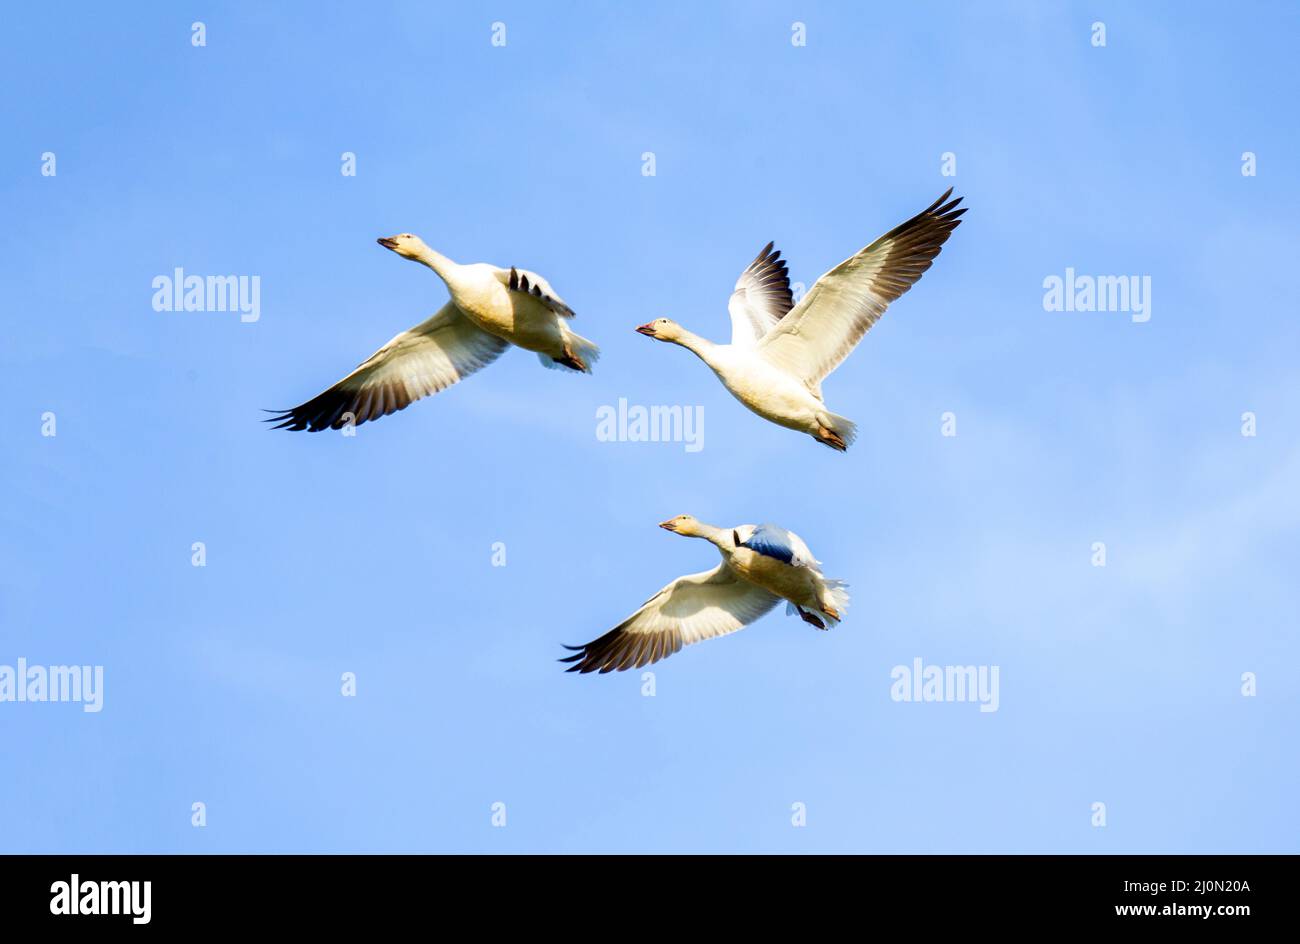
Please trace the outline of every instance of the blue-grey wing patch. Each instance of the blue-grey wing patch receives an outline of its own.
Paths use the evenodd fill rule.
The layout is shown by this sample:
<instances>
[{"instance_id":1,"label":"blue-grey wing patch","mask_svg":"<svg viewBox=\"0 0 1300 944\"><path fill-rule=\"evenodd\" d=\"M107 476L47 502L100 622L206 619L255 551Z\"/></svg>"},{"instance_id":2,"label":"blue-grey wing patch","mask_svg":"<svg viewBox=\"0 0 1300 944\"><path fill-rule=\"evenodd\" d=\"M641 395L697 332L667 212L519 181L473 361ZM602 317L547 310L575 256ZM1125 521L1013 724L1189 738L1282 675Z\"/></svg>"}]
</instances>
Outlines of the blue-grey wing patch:
<instances>
[{"instance_id":1,"label":"blue-grey wing patch","mask_svg":"<svg viewBox=\"0 0 1300 944\"><path fill-rule=\"evenodd\" d=\"M808 563L799 556L789 533L785 528L772 524L762 524L757 526L747 540L741 545L757 553L777 559L794 566L803 566Z\"/></svg>"}]
</instances>

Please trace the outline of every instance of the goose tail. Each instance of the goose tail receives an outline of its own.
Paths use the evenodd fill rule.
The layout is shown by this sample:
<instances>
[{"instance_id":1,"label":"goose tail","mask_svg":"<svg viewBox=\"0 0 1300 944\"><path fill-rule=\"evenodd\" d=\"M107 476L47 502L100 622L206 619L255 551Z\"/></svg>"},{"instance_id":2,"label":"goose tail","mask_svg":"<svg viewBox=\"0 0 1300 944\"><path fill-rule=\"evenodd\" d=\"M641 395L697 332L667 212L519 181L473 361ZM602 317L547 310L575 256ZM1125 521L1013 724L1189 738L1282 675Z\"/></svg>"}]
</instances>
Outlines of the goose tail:
<instances>
[{"instance_id":1,"label":"goose tail","mask_svg":"<svg viewBox=\"0 0 1300 944\"><path fill-rule=\"evenodd\" d=\"M826 629L835 626L842 620L849 605L849 595L846 589L847 583L841 580L822 577L823 589L820 607L802 607L787 600L786 613L790 615L796 615L820 629Z\"/></svg>"},{"instance_id":2,"label":"goose tail","mask_svg":"<svg viewBox=\"0 0 1300 944\"><path fill-rule=\"evenodd\" d=\"M595 343L571 331L567 332L569 342L576 357L586 365L586 372L590 373L593 366L600 356L600 349Z\"/></svg>"},{"instance_id":3,"label":"goose tail","mask_svg":"<svg viewBox=\"0 0 1300 944\"><path fill-rule=\"evenodd\" d=\"M823 578L824 591L823 600L828 602L838 615L835 617L827 616L833 622L837 622L842 619L850 604L850 596L847 590L847 582L834 578Z\"/></svg>"},{"instance_id":4,"label":"goose tail","mask_svg":"<svg viewBox=\"0 0 1300 944\"><path fill-rule=\"evenodd\" d=\"M826 411L818 414L817 421L834 435L828 440L821 440L839 451L844 451L852 445L857 435L857 425L851 420L843 416Z\"/></svg>"},{"instance_id":5,"label":"goose tail","mask_svg":"<svg viewBox=\"0 0 1300 944\"><path fill-rule=\"evenodd\" d=\"M596 344L568 329L566 325L562 325L567 354L567 358L556 358L546 354L539 353L538 357L543 366L549 369L558 369L584 373L592 373L592 367L601 354Z\"/></svg>"}]
</instances>

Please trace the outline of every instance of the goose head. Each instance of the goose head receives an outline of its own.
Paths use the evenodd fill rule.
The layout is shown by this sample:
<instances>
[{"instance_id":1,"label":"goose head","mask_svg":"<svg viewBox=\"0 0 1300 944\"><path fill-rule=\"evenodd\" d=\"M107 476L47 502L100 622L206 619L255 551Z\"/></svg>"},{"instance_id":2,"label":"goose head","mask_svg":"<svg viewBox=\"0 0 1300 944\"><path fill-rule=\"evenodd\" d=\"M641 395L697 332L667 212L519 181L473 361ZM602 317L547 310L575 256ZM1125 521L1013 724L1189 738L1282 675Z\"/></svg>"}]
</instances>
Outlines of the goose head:
<instances>
[{"instance_id":1,"label":"goose head","mask_svg":"<svg viewBox=\"0 0 1300 944\"><path fill-rule=\"evenodd\" d=\"M660 523L659 527L671 532L687 536L699 536L701 532L700 527L701 523L694 516L683 514L674 517Z\"/></svg>"},{"instance_id":2,"label":"goose head","mask_svg":"<svg viewBox=\"0 0 1300 944\"><path fill-rule=\"evenodd\" d=\"M683 335L685 329L673 320L666 318L658 318L634 329L639 333L660 341L677 342Z\"/></svg>"},{"instance_id":3,"label":"goose head","mask_svg":"<svg viewBox=\"0 0 1300 944\"><path fill-rule=\"evenodd\" d=\"M419 237L409 233L404 233L389 237L382 237L377 240L378 244L393 251L404 258L418 260L423 256L427 256L429 248Z\"/></svg>"}]
</instances>

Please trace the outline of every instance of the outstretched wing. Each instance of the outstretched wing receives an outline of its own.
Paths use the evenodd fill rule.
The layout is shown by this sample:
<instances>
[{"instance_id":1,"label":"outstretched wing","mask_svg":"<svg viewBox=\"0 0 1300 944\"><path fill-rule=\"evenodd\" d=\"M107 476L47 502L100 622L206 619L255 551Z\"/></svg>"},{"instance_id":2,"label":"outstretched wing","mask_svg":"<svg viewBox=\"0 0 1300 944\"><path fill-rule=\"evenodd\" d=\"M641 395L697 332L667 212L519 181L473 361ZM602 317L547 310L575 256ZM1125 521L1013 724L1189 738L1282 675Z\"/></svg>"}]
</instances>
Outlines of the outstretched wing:
<instances>
[{"instance_id":1,"label":"outstretched wing","mask_svg":"<svg viewBox=\"0 0 1300 944\"><path fill-rule=\"evenodd\" d=\"M320 395L290 410L280 411L269 419L279 429L318 431L363 423L405 408L410 403L444 389L495 360L508 346L508 342L479 328L467 318L455 304L449 301L438 313L421 324L394 337L347 376Z\"/></svg>"},{"instance_id":2,"label":"outstretched wing","mask_svg":"<svg viewBox=\"0 0 1300 944\"><path fill-rule=\"evenodd\" d=\"M653 663L676 652L686 645L735 632L769 612L778 601L778 597L737 577L724 563L713 570L680 577L662 589L629 618L609 632L583 646L565 646L576 653L559 661L576 664L566 671L582 673L620 671Z\"/></svg>"},{"instance_id":3,"label":"outstretched wing","mask_svg":"<svg viewBox=\"0 0 1300 944\"><path fill-rule=\"evenodd\" d=\"M510 290L531 296L550 310L563 317L570 318L575 317L575 312L562 300L545 279L533 272L513 267L509 270L499 270L498 275Z\"/></svg>"},{"instance_id":4,"label":"outstretched wing","mask_svg":"<svg viewBox=\"0 0 1300 944\"><path fill-rule=\"evenodd\" d=\"M761 356L814 387L846 357L892 302L907 291L928 269L966 210L957 208L961 198L945 203L951 193L951 188L933 204L822 276L794 309L758 344Z\"/></svg>"},{"instance_id":5,"label":"outstretched wing","mask_svg":"<svg viewBox=\"0 0 1300 944\"><path fill-rule=\"evenodd\" d=\"M752 348L789 312L793 305L786 262L780 259L780 251L773 251L773 243L769 242L739 277L728 303L732 326L732 345Z\"/></svg>"}]
</instances>

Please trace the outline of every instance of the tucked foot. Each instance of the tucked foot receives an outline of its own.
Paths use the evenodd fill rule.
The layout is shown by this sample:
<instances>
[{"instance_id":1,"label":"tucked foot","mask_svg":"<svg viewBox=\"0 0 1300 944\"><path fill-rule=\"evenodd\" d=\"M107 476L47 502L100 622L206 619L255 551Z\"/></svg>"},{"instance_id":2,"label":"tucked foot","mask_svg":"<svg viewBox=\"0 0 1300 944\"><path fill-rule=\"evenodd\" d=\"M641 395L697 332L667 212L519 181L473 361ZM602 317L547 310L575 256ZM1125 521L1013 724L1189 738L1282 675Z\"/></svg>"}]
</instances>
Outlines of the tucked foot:
<instances>
[{"instance_id":1,"label":"tucked foot","mask_svg":"<svg viewBox=\"0 0 1300 944\"><path fill-rule=\"evenodd\" d=\"M843 438L836 432L825 427L819 427L817 432L813 437L818 441L839 451L844 452L847 450L847 444Z\"/></svg>"},{"instance_id":2,"label":"tucked foot","mask_svg":"<svg viewBox=\"0 0 1300 944\"><path fill-rule=\"evenodd\" d=\"M566 346L561 357L552 358L557 362L571 369L586 373L588 370L586 363L579 358Z\"/></svg>"},{"instance_id":3,"label":"tucked foot","mask_svg":"<svg viewBox=\"0 0 1300 944\"><path fill-rule=\"evenodd\" d=\"M819 630L826 630L824 622L817 616L801 608L796 608L800 616L805 622L809 623Z\"/></svg>"},{"instance_id":4,"label":"tucked foot","mask_svg":"<svg viewBox=\"0 0 1300 944\"><path fill-rule=\"evenodd\" d=\"M822 610L826 615L837 621L841 620L841 617L836 608L829 605L823 605Z\"/></svg>"}]
</instances>

